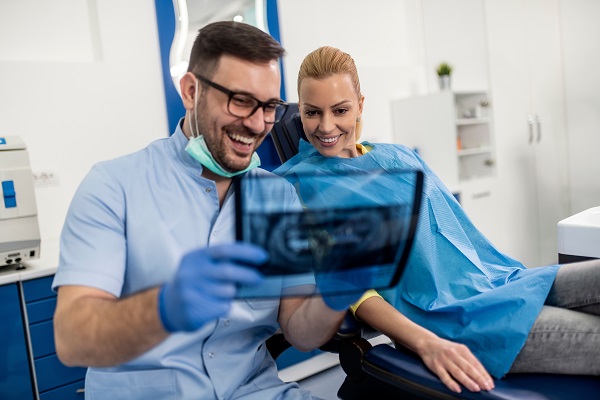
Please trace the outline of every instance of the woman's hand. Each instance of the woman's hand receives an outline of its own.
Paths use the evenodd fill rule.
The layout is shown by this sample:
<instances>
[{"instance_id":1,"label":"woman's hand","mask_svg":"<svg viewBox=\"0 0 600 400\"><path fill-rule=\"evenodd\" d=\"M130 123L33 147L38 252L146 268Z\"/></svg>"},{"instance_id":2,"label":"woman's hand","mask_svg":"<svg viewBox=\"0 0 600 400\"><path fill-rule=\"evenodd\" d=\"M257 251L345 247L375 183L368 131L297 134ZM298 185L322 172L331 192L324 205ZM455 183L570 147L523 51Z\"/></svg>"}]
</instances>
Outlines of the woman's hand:
<instances>
[{"instance_id":1,"label":"woman's hand","mask_svg":"<svg viewBox=\"0 0 600 400\"><path fill-rule=\"evenodd\" d=\"M483 390L490 390L494 388L493 380L480 362L471 352L467 346L446 340L438 337L434 337L424 342L419 348L418 354L429 369L436 374L447 387L454 392L461 393L461 388L459 383L466 387L469 391L476 392Z\"/></svg>"},{"instance_id":2,"label":"woman's hand","mask_svg":"<svg viewBox=\"0 0 600 400\"><path fill-rule=\"evenodd\" d=\"M368 298L358 305L355 313L356 317L387 336L395 342L409 349L418 354L429 369L438 376L443 383L453 392L460 393L461 389L460 384L464 386L469 390L475 392L482 390L490 390L494 388L493 380L480 362L471 352L467 346L444 339L439 337L432 332L412 322L383 299L376 294Z\"/></svg>"}]
</instances>

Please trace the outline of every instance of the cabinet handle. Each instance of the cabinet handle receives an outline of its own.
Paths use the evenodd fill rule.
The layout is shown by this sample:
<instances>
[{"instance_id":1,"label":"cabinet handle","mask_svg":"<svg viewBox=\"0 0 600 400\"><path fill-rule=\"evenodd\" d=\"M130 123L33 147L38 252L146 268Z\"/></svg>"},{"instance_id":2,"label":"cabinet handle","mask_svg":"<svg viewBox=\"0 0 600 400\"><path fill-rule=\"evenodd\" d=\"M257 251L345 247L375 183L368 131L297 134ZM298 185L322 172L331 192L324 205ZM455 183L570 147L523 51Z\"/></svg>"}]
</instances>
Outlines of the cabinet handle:
<instances>
[{"instance_id":1,"label":"cabinet handle","mask_svg":"<svg viewBox=\"0 0 600 400\"><path fill-rule=\"evenodd\" d=\"M536 142L539 143L540 143L542 137L541 122L540 116L536 114L536 120L537 130L538 134Z\"/></svg>"},{"instance_id":2,"label":"cabinet handle","mask_svg":"<svg viewBox=\"0 0 600 400\"><path fill-rule=\"evenodd\" d=\"M485 192L476 193L472 195L472 199L474 199L474 200L483 198L491 196L491 191L483 191Z\"/></svg>"},{"instance_id":3,"label":"cabinet handle","mask_svg":"<svg viewBox=\"0 0 600 400\"><path fill-rule=\"evenodd\" d=\"M85 389L84 388L80 388L76 390L77 395L78 394L86 392L85 391Z\"/></svg>"},{"instance_id":4,"label":"cabinet handle","mask_svg":"<svg viewBox=\"0 0 600 400\"><path fill-rule=\"evenodd\" d=\"M533 115L528 115L527 121L529 126L529 138L528 143L531 144L533 143L534 137L534 131L533 133L534 127L534 120L532 116Z\"/></svg>"}]
</instances>

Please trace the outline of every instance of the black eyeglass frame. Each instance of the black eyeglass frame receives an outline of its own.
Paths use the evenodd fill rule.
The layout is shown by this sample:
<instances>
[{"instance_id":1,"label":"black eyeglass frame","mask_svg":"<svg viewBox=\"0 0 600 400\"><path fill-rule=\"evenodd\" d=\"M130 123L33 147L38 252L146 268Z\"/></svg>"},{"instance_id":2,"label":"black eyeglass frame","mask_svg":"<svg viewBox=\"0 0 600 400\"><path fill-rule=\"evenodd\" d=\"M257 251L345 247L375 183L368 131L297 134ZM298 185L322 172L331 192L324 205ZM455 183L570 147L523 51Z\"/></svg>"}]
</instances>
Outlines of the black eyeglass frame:
<instances>
[{"instance_id":1,"label":"black eyeglass frame","mask_svg":"<svg viewBox=\"0 0 600 400\"><path fill-rule=\"evenodd\" d=\"M279 117L275 114L275 121L264 121L265 123L272 124L279 122L286 113L289 106L289 104L282 100L262 102L250 94L232 91L202 76L198 74L194 74L199 80L220 91L228 96L227 110L232 115L239 118L249 118L260 108L262 108L264 113L266 107L274 104L276 105L283 106L283 111ZM251 98L256 102L256 106L251 111L248 115L244 116L233 113L230 109L230 103L234 96L239 95Z\"/></svg>"}]
</instances>

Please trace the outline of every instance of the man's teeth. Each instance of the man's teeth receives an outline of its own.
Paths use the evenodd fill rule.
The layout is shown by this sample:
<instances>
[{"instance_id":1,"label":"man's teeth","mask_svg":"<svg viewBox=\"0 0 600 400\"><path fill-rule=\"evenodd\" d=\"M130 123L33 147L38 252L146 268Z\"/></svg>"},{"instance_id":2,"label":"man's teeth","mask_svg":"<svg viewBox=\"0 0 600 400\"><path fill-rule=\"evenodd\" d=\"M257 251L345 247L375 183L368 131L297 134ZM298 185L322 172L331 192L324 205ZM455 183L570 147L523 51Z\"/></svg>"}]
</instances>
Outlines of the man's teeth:
<instances>
[{"instance_id":1,"label":"man's teeth","mask_svg":"<svg viewBox=\"0 0 600 400\"><path fill-rule=\"evenodd\" d=\"M319 137L319 140L326 143L331 143L336 141L339 137L340 136L338 136L331 138L327 138Z\"/></svg>"},{"instance_id":2,"label":"man's teeth","mask_svg":"<svg viewBox=\"0 0 600 400\"><path fill-rule=\"evenodd\" d=\"M230 138L236 141L238 141L248 145L254 143L254 138L247 137L236 134L231 133L230 135L229 133Z\"/></svg>"}]
</instances>

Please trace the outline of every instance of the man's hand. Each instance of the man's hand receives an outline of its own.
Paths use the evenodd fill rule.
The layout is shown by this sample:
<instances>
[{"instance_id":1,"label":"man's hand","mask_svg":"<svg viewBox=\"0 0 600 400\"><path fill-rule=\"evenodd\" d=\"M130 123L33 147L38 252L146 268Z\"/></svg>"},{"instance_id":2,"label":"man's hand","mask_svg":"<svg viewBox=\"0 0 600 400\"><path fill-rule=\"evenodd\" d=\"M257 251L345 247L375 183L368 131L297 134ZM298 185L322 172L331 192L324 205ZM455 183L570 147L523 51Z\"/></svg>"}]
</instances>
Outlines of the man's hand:
<instances>
[{"instance_id":1,"label":"man's hand","mask_svg":"<svg viewBox=\"0 0 600 400\"><path fill-rule=\"evenodd\" d=\"M178 270L173 280L162 287L159 293L159 315L165 329L170 332L183 331L192 331L200 328L206 323L227 313L236 294L238 285L257 285L263 280L259 272L247 266L255 266L265 263L268 258L267 253L260 248L252 245L240 243L210 247L190 252L183 257Z\"/></svg>"}]
</instances>

